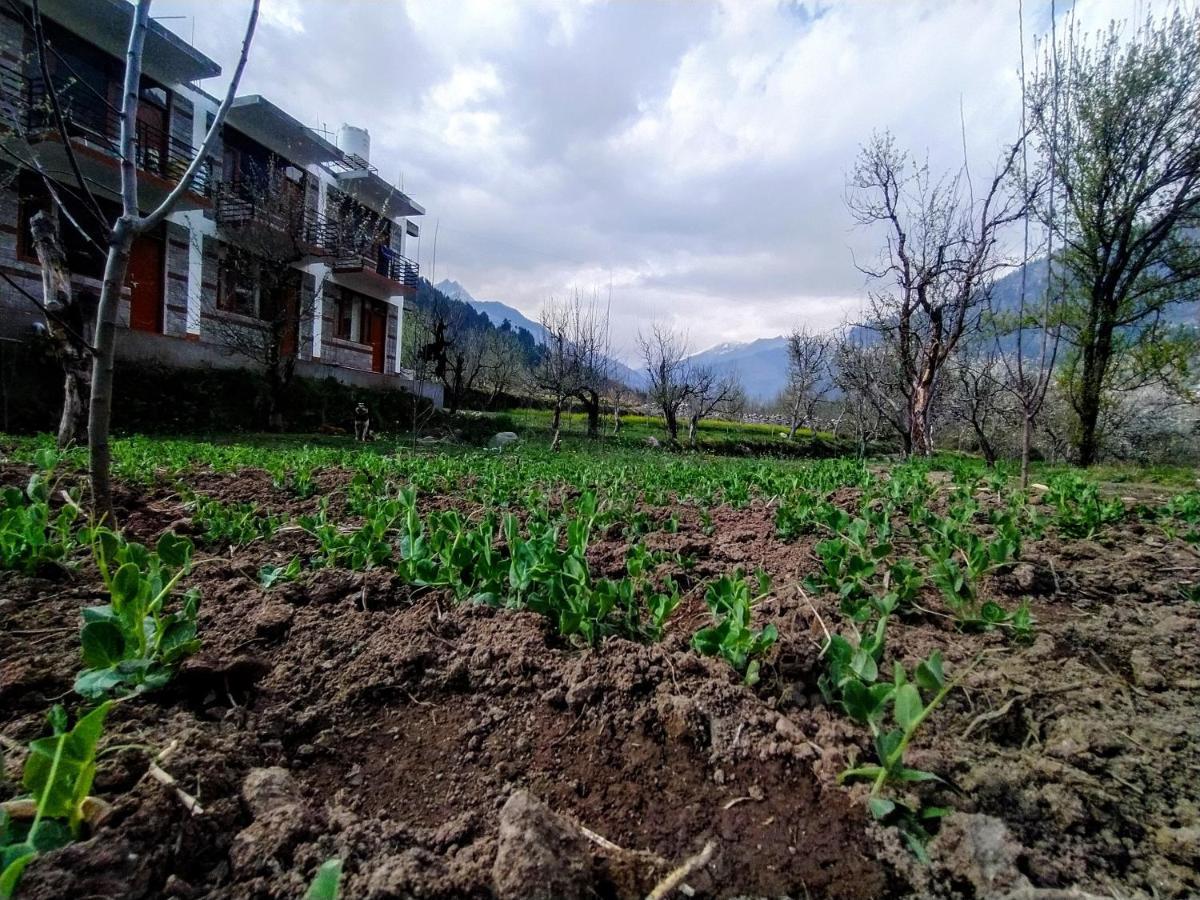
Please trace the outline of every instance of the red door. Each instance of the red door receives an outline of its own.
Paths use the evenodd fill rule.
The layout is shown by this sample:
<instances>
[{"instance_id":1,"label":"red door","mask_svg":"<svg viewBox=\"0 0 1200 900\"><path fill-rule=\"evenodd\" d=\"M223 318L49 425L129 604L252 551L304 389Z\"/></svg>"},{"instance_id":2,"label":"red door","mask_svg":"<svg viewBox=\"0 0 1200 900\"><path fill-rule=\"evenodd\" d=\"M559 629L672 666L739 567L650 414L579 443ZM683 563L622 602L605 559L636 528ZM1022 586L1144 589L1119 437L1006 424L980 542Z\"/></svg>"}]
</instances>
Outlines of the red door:
<instances>
[{"instance_id":1,"label":"red door","mask_svg":"<svg viewBox=\"0 0 1200 900\"><path fill-rule=\"evenodd\" d=\"M387 315L373 304L367 308L367 323L370 329L368 340L372 348L372 368L374 372L384 373Z\"/></svg>"},{"instance_id":2,"label":"red door","mask_svg":"<svg viewBox=\"0 0 1200 900\"><path fill-rule=\"evenodd\" d=\"M164 249L162 241L152 236L137 237L132 246L126 282L130 285L130 328L161 333L164 290Z\"/></svg>"}]
</instances>

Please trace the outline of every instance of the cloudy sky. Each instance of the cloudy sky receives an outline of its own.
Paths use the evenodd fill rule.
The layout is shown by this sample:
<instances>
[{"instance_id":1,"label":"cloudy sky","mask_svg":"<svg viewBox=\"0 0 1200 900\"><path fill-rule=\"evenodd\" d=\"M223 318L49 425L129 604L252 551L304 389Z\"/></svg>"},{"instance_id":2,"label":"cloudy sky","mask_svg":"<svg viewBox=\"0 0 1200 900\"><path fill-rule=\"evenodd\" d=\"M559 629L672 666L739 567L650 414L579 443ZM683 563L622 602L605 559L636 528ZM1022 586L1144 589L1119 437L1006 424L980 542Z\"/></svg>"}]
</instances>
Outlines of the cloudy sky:
<instances>
[{"instance_id":1,"label":"cloudy sky","mask_svg":"<svg viewBox=\"0 0 1200 900\"><path fill-rule=\"evenodd\" d=\"M937 170L961 164L961 108L972 170L988 168L1014 133L1019 112L1018 0L865 0L845 3L790 0L614 0L610 2L551 0L266 0L242 92L264 94L306 123L335 129L344 121L370 129L373 163L427 208L418 257L424 275L459 280L476 298L502 300L534 318L542 301L574 291L611 293L614 331L621 356L633 358L637 328L657 319L687 330L694 348L779 334L798 323L833 327L857 310L866 287L851 258L872 253L872 235L853 228L844 205L846 171L873 129L888 129ZM154 15L231 70L250 0L155 0ZM1088 27L1145 13L1139 0L1078 0L1077 15ZM1024 0L1027 43L1050 26L1050 0ZM215 94L224 89L216 78L203 86ZM1060 17L1071 0L1058 0Z\"/></svg>"}]
</instances>

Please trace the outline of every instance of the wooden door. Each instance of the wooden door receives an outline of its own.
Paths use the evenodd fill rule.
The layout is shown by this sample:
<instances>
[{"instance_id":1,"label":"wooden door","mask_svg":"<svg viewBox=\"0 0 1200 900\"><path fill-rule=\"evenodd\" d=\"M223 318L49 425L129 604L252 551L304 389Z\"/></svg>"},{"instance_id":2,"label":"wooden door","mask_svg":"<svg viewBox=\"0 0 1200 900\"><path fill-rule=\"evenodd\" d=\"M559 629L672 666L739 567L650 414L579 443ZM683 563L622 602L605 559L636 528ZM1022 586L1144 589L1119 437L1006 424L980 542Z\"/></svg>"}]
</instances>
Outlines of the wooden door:
<instances>
[{"instance_id":1,"label":"wooden door","mask_svg":"<svg viewBox=\"0 0 1200 900\"><path fill-rule=\"evenodd\" d=\"M375 304L364 305L365 321L369 328L368 342L372 348L372 371L384 373L386 338L387 315L385 311Z\"/></svg>"},{"instance_id":2,"label":"wooden door","mask_svg":"<svg viewBox=\"0 0 1200 900\"><path fill-rule=\"evenodd\" d=\"M139 330L161 333L164 290L164 247L161 239L147 234L136 238L132 246L126 282L130 287L130 327Z\"/></svg>"}]
</instances>

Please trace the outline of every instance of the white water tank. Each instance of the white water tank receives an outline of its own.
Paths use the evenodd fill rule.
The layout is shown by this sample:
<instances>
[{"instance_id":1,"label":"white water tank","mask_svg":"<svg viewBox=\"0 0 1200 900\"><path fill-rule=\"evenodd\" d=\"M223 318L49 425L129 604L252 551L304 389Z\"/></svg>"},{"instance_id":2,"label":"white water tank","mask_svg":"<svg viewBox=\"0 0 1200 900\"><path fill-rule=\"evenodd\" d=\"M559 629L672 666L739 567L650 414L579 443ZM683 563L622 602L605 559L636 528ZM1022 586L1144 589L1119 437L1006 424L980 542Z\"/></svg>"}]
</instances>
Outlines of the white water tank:
<instances>
[{"instance_id":1,"label":"white water tank","mask_svg":"<svg viewBox=\"0 0 1200 900\"><path fill-rule=\"evenodd\" d=\"M369 162L370 156L370 137L367 129L343 123L338 132L338 148L348 155L360 157L364 162Z\"/></svg>"}]
</instances>

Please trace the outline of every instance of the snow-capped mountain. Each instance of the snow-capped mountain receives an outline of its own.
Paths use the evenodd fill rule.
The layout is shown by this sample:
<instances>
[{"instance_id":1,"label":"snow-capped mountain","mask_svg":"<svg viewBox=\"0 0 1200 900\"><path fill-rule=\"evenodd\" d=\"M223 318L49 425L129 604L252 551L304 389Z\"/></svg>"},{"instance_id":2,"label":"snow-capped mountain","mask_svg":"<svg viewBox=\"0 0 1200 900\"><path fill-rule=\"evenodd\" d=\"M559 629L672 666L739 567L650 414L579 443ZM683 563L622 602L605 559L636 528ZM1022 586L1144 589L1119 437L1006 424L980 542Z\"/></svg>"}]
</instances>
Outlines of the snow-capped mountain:
<instances>
[{"instance_id":1,"label":"snow-capped mountain","mask_svg":"<svg viewBox=\"0 0 1200 900\"><path fill-rule=\"evenodd\" d=\"M787 373L787 349L785 336L778 336L741 343L735 342L724 342L688 357L691 363L709 367L719 374L736 372L749 398L761 402L769 401L778 395L785 385Z\"/></svg>"}]
</instances>

